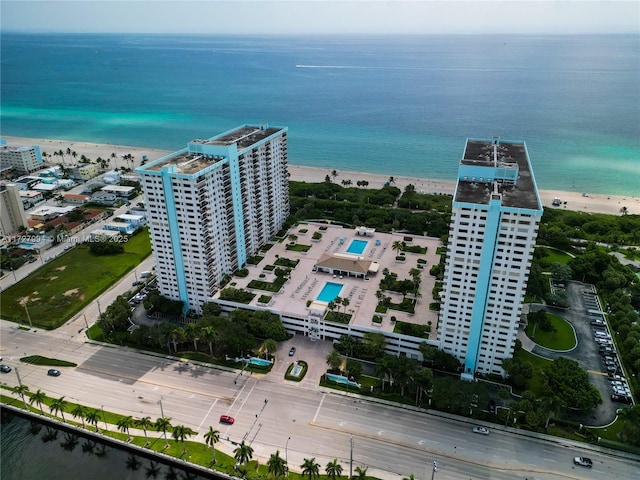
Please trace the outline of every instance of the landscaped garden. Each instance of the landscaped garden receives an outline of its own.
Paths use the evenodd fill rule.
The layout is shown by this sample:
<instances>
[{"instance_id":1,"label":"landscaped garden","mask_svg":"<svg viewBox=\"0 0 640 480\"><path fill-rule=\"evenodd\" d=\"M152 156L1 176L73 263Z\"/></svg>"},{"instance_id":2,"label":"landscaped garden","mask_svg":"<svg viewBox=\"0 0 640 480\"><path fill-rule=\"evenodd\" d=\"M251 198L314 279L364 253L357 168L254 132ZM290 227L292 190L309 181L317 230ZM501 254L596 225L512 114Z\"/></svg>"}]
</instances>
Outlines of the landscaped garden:
<instances>
[{"instance_id":1,"label":"landscaped garden","mask_svg":"<svg viewBox=\"0 0 640 480\"><path fill-rule=\"evenodd\" d=\"M562 317L539 310L541 311L529 313L529 322L526 329L527 336L543 347L555 350L570 350L576 346L576 341L575 332L571 324ZM545 320L531 321L536 316L542 316L537 312L544 312Z\"/></svg>"}]
</instances>

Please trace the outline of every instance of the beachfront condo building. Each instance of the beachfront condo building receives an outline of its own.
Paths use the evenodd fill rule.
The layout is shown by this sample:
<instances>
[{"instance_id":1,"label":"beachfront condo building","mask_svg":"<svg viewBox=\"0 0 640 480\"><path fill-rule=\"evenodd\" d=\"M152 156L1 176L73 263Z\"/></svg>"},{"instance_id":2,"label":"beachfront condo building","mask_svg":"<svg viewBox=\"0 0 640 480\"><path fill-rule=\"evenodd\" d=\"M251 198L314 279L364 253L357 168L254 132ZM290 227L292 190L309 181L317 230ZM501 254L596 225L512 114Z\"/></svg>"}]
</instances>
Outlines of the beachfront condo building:
<instances>
[{"instance_id":1,"label":"beachfront condo building","mask_svg":"<svg viewBox=\"0 0 640 480\"><path fill-rule=\"evenodd\" d=\"M244 125L206 140L192 140L184 149L135 169L141 179L150 230L159 291L165 297L183 302L183 311L201 312L201 307L217 292L223 279L245 265L273 235L280 230L289 214L288 170L287 165L287 128L276 128L263 124L258 126Z\"/></svg>"},{"instance_id":2,"label":"beachfront condo building","mask_svg":"<svg viewBox=\"0 0 640 480\"><path fill-rule=\"evenodd\" d=\"M16 174L27 175L43 168L44 164L40 150L38 146L28 146L13 148L5 146L0 150L0 166L2 169L11 168Z\"/></svg>"},{"instance_id":3,"label":"beachfront condo building","mask_svg":"<svg viewBox=\"0 0 640 480\"><path fill-rule=\"evenodd\" d=\"M472 379L476 373L505 375L501 365L503 359L512 357L539 224L543 211L525 143L501 140L496 136L489 140L467 140L463 156L459 165L456 189L454 194L438 329L438 339L440 348L458 358L463 364L463 378Z\"/></svg>"}]
</instances>

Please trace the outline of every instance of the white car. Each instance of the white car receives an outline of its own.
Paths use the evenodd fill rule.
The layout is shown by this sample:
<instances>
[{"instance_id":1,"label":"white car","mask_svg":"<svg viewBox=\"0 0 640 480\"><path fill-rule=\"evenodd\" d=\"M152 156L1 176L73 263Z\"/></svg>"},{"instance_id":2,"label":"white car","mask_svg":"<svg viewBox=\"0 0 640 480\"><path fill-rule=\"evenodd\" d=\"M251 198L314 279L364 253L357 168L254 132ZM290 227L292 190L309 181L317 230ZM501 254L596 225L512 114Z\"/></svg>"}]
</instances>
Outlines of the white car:
<instances>
[{"instance_id":1,"label":"white car","mask_svg":"<svg viewBox=\"0 0 640 480\"><path fill-rule=\"evenodd\" d=\"M473 426L473 432L476 433L484 435L489 435L490 432L488 428L483 427L479 426L475 426L474 428Z\"/></svg>"}]
</instances>

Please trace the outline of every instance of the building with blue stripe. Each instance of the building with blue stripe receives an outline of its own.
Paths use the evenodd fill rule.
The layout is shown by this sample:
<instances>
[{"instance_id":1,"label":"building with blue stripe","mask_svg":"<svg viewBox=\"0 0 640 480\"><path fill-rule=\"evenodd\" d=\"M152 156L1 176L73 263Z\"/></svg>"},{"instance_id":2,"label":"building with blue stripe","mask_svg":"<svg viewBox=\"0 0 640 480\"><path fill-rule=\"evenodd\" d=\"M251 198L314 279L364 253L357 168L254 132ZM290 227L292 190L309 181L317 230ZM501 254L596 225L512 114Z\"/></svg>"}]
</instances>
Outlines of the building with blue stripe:
<instances>
[{"instance_id":1,"label":"building with blue stripe","mask_svg":"<svg viewBox=\"0 0 640 480\"><path fill-rule=\"evenodd\" d=\"M287 154L287 128L276 128L264 124L256 126L244 125L206 140L191 140L186 148L141 166L135 170L140 175L149 223L159 291L165 297L183 302L183 311L201 313L202 304L209 302L226 276L243 267L247 262L283 225L289 213Z\"/></svg>"},{"instance_id":2,"label":"building with blue stripe","mask_svg":"<svg viewBox=\"0 0 640 480\"><path fill-rule=\"evenodd\" d=\"M438 340L440 348L457 357L464 364L463 378L472 379L476 373L505 375L501 365L503 359L512 357L540 220L543 210L525 142L507 141L495 137L489 140L468 139L459 166L457 183L454 195L438 329Z\"/></svg>"}]
</instances>

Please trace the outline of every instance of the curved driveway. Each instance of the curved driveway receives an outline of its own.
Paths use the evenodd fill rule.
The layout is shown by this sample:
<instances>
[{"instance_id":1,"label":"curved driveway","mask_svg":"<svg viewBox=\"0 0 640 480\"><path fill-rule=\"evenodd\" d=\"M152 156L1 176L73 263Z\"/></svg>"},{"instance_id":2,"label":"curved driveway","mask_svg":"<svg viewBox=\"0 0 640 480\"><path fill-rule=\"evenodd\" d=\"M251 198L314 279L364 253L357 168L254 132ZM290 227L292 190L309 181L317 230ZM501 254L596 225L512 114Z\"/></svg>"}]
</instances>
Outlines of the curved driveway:
<instances>
[{"instance_id":1,"label":"curved driveway","mask_svg":"<svg viewBox=\"0 0 640 480\"><path fill-rule=\"evenodd\" d=\"M592 308L585 305L583 292L594 292L595 288L591 285L572 281L566 283L566 290L570 307L569 309L562 309L540 304L530 305L532 311L544 309L569 321L573 327L576 335L577 343L576 347L569 351L555 351L536 344L531 351L538 356L552 360L562 356L576 360L588 374L590 380L600 393L602 398L602 404L596 408L580 415L569 415L574 420L586 425L595 426L607 425L616 419L616 409L623 406L610 400L611 386L599 352L599 348L594 339L589 317L586 311Z\"/></svg>"}]
</instances>

